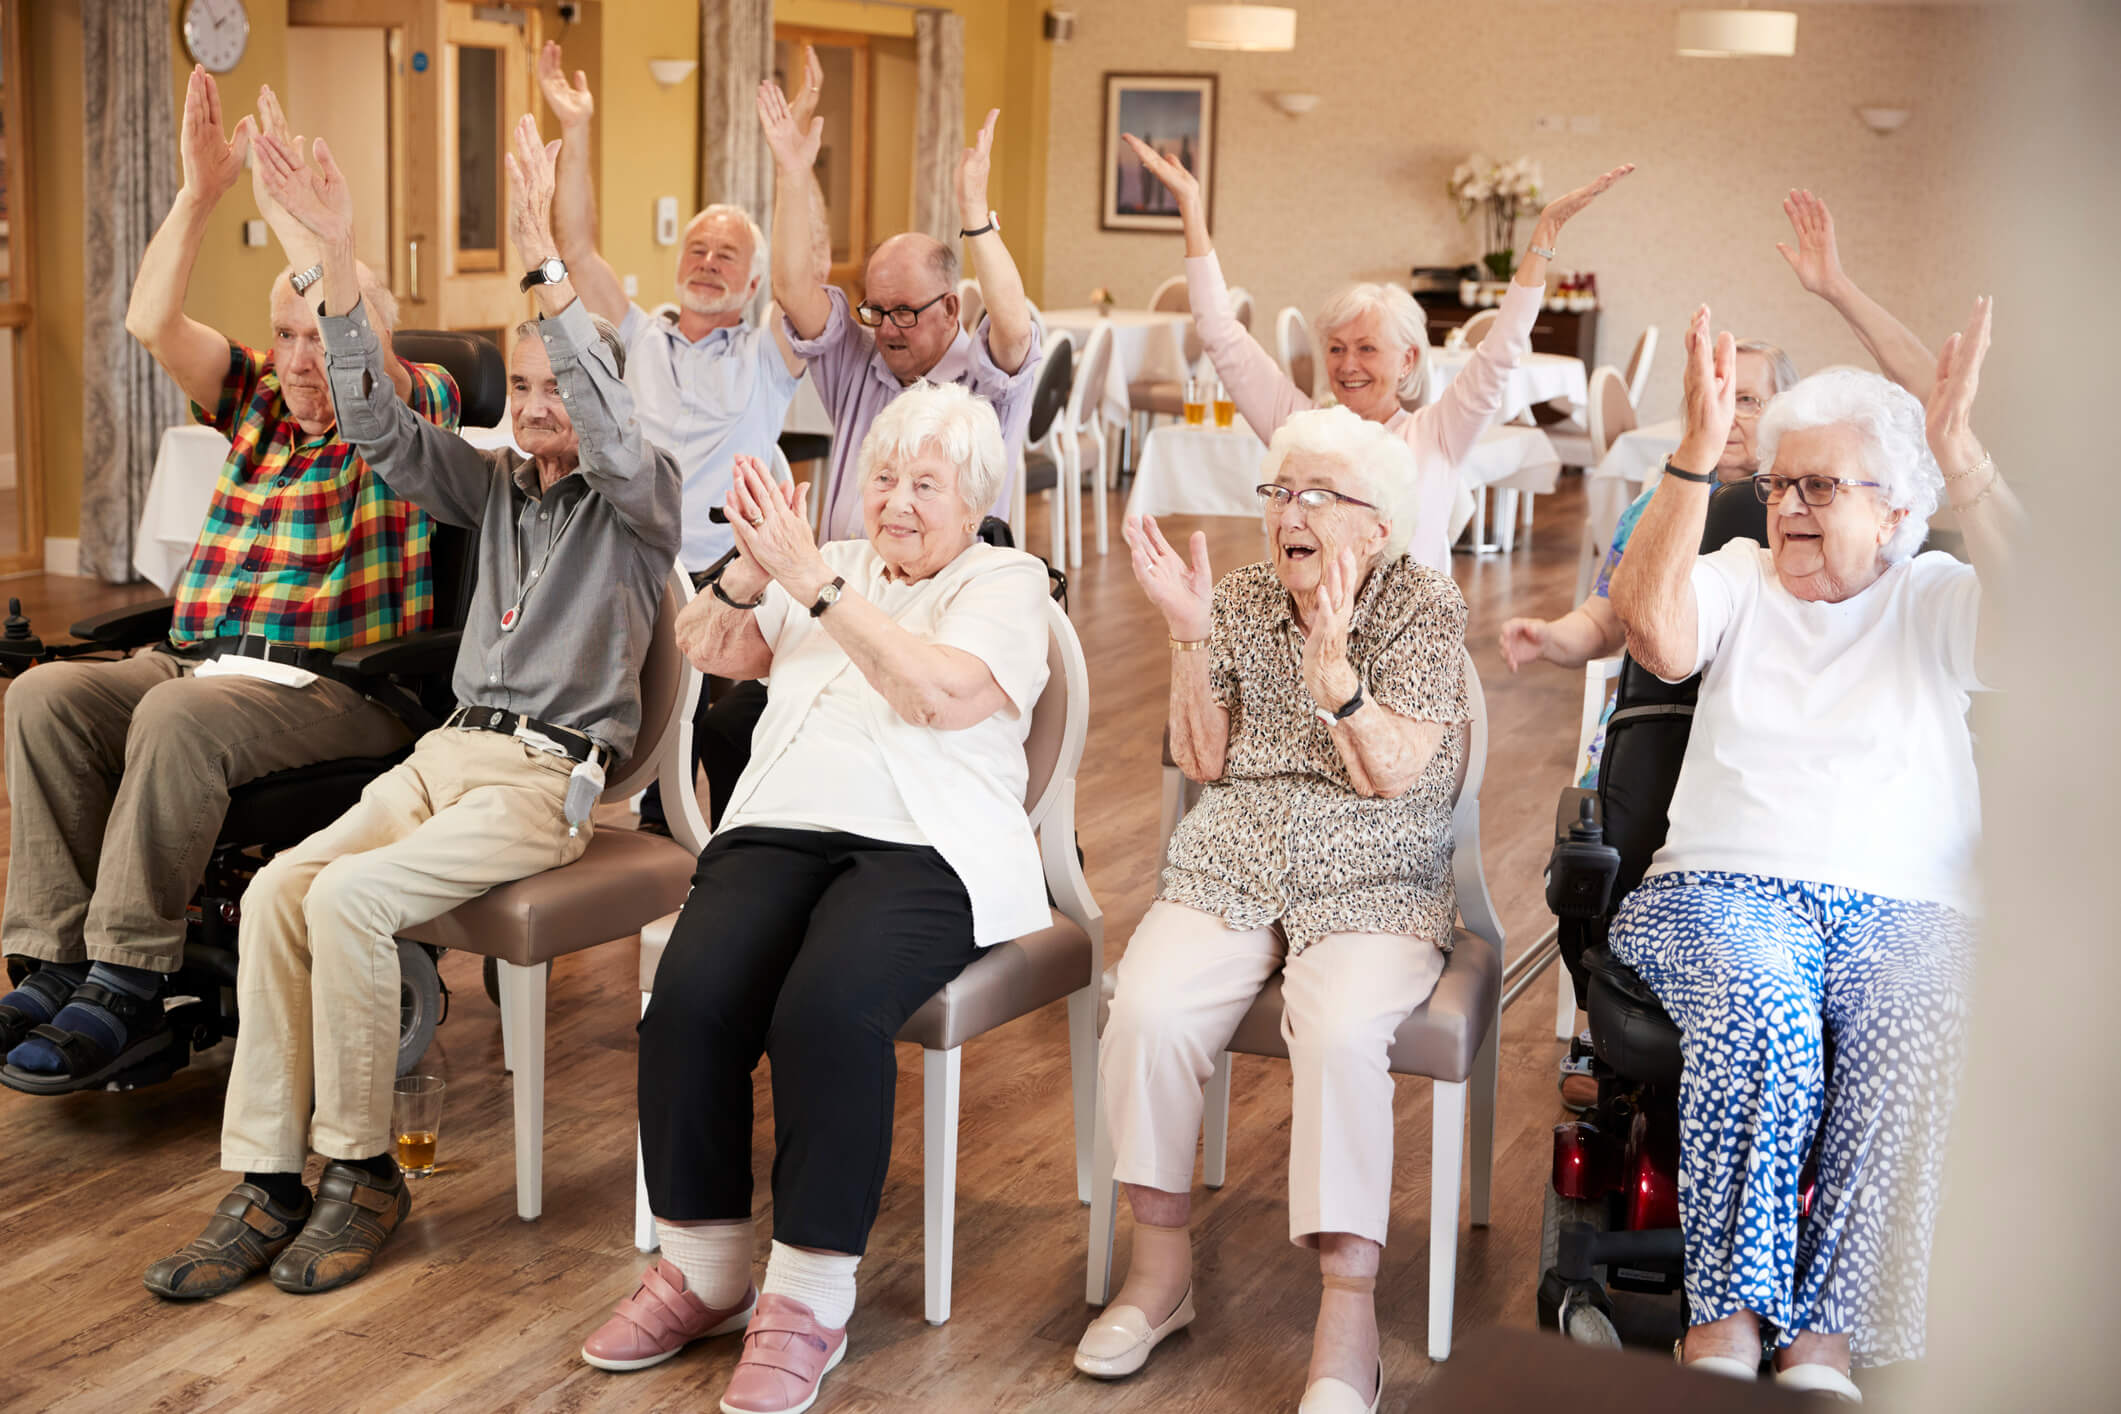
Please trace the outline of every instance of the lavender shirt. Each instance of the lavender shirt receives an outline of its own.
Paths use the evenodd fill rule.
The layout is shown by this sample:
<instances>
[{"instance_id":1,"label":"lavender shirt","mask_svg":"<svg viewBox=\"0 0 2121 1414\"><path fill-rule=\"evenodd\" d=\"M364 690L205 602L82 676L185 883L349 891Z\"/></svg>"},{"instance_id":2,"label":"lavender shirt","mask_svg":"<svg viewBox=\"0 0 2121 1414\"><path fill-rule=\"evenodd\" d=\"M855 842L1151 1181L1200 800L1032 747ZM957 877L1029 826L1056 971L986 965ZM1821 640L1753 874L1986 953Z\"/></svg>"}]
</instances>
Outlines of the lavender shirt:
<instances>
[{"instance_id":1,"label":"lavender shirt","mask_svg":"<svg viewBox=\"0 0 2121 1414\"><path fill-rule=\"evenodd\" d=\"M860 488L855 474L859 450L875 418L905 387L877 353L873 333L853 318L845 292L829 286L830 315L817 339L801 339L791 324L787 330L793 352L808 362L810 376L833 423L834 432L827 477L824 530L825 540L863 538ZM990 513L1007 519L1031 401L1041 361L1042 338L1034 320L1031 341L1019 370L1011 375L996 364L988 341L989 321L983 316L975 336L960 331L946 353L922 381L961 384L993 405L1002 427L1011 470Z\"/></svg>"}]
</instances>

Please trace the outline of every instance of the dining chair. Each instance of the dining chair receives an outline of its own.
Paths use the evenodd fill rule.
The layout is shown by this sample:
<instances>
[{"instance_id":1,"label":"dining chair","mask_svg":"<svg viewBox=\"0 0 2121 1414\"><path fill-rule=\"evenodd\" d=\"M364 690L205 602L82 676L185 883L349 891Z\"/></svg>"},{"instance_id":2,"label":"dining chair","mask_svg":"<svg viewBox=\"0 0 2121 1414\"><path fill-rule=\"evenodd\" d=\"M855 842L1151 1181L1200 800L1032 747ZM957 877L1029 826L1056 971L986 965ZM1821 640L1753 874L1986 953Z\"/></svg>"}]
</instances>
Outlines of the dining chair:
<instances>
[{"instance_id":1,"label":"dining chair","mask_svg":"<svg viewBox=\"0 0 2121 1414\"><path fill-rule=\"evenodd\" d=\"M975 331L985 308L980 287L975 279L967 277L959 280L956 289L960 304L959 321L962 328L969 333Z\"/></svg>"},{"instance_id":2,"label":"dining chair","mask_svg":"<svg viewBox=\"0 0 2121 1414\"><path fill-rule=\"evenodd\" d=\"M1078 1202L1091 1200L1091 1139L1096 1115L1096 1013L1104 946L1103 913L1090 891L1076 852L1076 779L1088 730L1088 675L1081 644L1064 611L1049 598L1044 605L1050 679L1033 709L1025 750L1028 768L1026 802L1055 916L1048 929L990 947L907 1020L895 1039L923 1048L923 1163L926 1320L938 1326L950 1318L963 1046L966 1042L1065 998ZM655 975L678 914L672 913L642 928L639 977L643 1013L650 1002ZM637 1142L635 1245L645 1253L658 1246Z\"/></svg>"},{"instance_id":3,"label":"dining chair","mask_svg":"<svg viewBox=\"0 0 2121 1414\"><path fill-rule=\"evenodd\" d=\"M1153 291L1146 308L1152 311L1185 311L1190 307L1186 275L1181 274L1169 277L1158 284Z\"/></svg>"},{"instance_id":4,"label":"dining chair","mask_svg":"<svg viewBox=\"0 0 2121 1414\"><path fill-rule=\"evenodd\" d=\"M1109 446L1104 392L1115 345L1115 334L1109 323L1100 323L1092 332L1079 359L1068 402L1061 416L1061 446L1071 459L1067 496L1070 537L1070 566L1080 566L1083 552L1081 497L1087 492L1093 500L1096 550L1101 556L1109 553L1108 506L1108 471L1113 460Z\"/></svg>"},{"instance_id":5,"label":"dining chair","mask_svg":"<svg viewBox=\"0 0 2121 1414\"><path fill-rule=\"evenodd\" d=\"M1479 793L1486 762L1488 723L1484 695L1469 651L1462 654L1470 721L1461 727L1464 747L1452 818L1453 874L1460 914L1452 950L1431 997L1401 1024L1389 1051L1391 1073L1424 1076L1433 1080L1431 1153L1429 1357L1441 1363L1450 1354L1461 1182L1471 1112L1471 1224L1485 1227L1489 1222L1495 1103L1498 1076L1503 933L1485 882L1480 856ZM1281 1032L1282 982L1279 973L1262 989L1217 1060L1203 1100L1203 1183L1220 1189L1226 1176L1231 1053L1288 1058ZM1086 1300L1099 1308L1111 1302L1118 1183L1112 1137L1100 1109L1095 1122ZM1117 972L1107 970L1100 983L1101 1015L1108 1012ZM1198 798L1200 787L1185 781L1186 805Z\"/></svg>"},{"instance_id":6,"label":"dining chair","mask_svg":"<svg viewBox=\"0 0 2121 1414\"><path fill-rule=\"evenodd\" d=\"M1463 347L1469 351L1476 349L1500 317L1500 308L1481 309L1463 324Z\"/></svg>"},{"instance_id":7,"label":"dining chair","mask_svg":"<svg viewBox=\"0 0 2121 1414\"><path fill-rule=\"evenodd\" d=\"M1594 450L1589 429L1588 406L1579 414L1557 398L1535 410L1542 426L1560 454L1564 465L1588 469L1596 466L1603 456L1603 449ZM1658 342L1658 326L1647 325L1637 339L1622 375L1630 404L1639 410Z\"/></svg>"},{"instance_id":8,"label":"dining chair","mask_svg":"<svg viewBox=\"0 0 2121 1414\"><path fill-rule=\"evenodd\" d=\"M1315 337L1307 319L1298 307L1291 305L1277 312L1275 328L1275 354L1284 374L1301 393L1316 401L1318 392L1316 378L1323 361L1318 355Z\"/></svg>"},{"instance_id":9,"label":"dining chair","mask_svg":"<svg viewBox=\"0 0 2121 1414\"><path fill-rule=\"evenodd\" d=\"M1590 381L1586 414L1589 427L1589 460L1586 464L1587 471L1594 470L1603 461L1616 439L1637 426L1636 407L1629 397L1627 384L1618 370L1607 364L1595 370ZM1574 602L1580 602L1587 593L1606 549L1587 514L1580 545Z\"/></svg>"},{"instance_id":10,"label":"dining chair","mask_svg":"<svg viewBox=\"0 0 2121 1414\"><path fill-rule=\"evenodd\" d=\"M1639 410L1659 340L1659 328L1654 324L1648 324L1639 335L1625 369L1625 378L1630 404Z\"/></svg>"},{"instance_id":11,"label":"dining chair","mask_svg":"<svg viewBox=\"0 0 2121 1414\"><path fill-rule=\"evenodd\" d=\"M1229 294L1235 320L1247 333L1251 331L1254 315L1254 299L1250 291L1242 287L1237 287L1230 290Z\"/></svg>"},{"instance_id":12,"label":"dining chair","mask_svg":"<svg viewBox=\"0 0 2121 1414\"><path fill-rule=\"evenodd\" d=\"M1016 492L1012 502L1012 531L1017 545L1025 546L1025 505L1029 492L1044 492L1048 507L1051 565L1064 568L1069 523L1080 514L1066 493L1076 462L1066 447L1070 434L1066 414L1081 383L1071 333L1057 330L1042 350L1042 364L1036 380L1021 453L1015 469Z\"/></svg>"}]
</instances>

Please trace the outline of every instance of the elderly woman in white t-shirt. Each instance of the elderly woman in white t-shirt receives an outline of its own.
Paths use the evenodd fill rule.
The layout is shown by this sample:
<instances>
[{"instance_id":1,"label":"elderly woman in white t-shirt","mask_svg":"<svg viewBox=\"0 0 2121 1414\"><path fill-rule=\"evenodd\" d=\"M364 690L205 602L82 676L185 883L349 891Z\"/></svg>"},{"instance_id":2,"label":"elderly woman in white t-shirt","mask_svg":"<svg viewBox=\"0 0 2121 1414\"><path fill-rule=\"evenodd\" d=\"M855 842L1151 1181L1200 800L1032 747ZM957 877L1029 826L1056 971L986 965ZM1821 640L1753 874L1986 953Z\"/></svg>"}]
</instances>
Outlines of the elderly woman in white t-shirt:
<instances>
[{"instance_id":1,"label":"elderly woman in white t-shirt","mask_svg":"<svg viewBox=\"0 0 2121 1414\"><path fill-rule=\"evenodd\" d=\"M741 457L727 508L741 555L678 619L678 643L703 671L771 685L751 759L700 862L640 1027L639 1105L647 1187L664 1255L583 1351L599 1367L630 1370L665 1359L696 1337L746 1328L744 1351L721 1409L747 1412L805 1408L844 1351L858 1264L884 1185L892 1134L896 1034L906 1018L988 946L1045 927L1050 920L1038 854L1023 804L1029 715L1046 682L1045 570L1034 556L977 542L976 531L1007 470L994 409L956 384L909 388L878 416L859 453L866 538L816 546L798 509L801 487L779 488L756 461ZM763 1054L772 1060L774 1242L762 1285L752 1289L752 1074Z\"/></svg>"},{"instance_id":2,"label":"elderly woman in white t-shirt","mask_svg":"<svg viewBox=\"0 0 2121 1414\"><path fill-rule=\"evenodd\" d=\"M2006 573L2017 504L1967 424L1990 327L1984 299L1966 331L1946 341L1927 408L1882 376L1846 368L1819 373L1774 399L1760 421L1758 491L1768 507L1768 548L1743 541L1697 556L1714 464L1734 412L1734 348L1726 333L1711 347L1706 307L1687 334L1686 436L1639 523L1612 596L1636 660L1670 682L1704 673L1665 844L1613 923L1610 948L1653 988L1683 1032L1681 1213L1691 1322L1682 1358L1708 1370L1752 1380L1768 1345L1781 1383L1859 1399L1847 1370L1921 1355L1928 1251L1968 1003L1980 806L1966 711L1994 642L1977 631L1984 594ZM1917 550L1942 491L1959 516L1972 564ZM1809 1211L1802 1205L1800 1175L1814 1153L1819 1171Z\"/></svg>"}]
</instances>

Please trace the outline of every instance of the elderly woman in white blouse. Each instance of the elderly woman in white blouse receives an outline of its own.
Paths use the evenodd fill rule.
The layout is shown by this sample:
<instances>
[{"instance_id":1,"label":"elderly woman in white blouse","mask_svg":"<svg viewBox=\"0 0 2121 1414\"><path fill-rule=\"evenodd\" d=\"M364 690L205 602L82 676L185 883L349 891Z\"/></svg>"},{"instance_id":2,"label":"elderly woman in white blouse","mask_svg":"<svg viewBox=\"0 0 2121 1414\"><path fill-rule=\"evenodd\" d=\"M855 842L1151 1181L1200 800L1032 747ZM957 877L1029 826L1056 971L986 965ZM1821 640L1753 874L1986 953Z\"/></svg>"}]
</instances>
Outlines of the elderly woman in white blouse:
<instances>
[{"instance_id":1,"label":"elderly woman in white blouse","mask_svg":"<svg viewBox=\"0 0 2121 1414\"><path fill-rule=\"evenodd\" d=\"M1501 411L1511 371L1529 350L1531 331L1543 302L1545 273L1567 221L1635 167L1626 164L1555 200L1543 210L1494 324L1468 364L1434 403L1410 413L1401 404L1414 398L1425 376L1420 362L1427 347L1425 314L1407 290L1390 285L1363 282L1344 289L1328 302L1316 322L1333 399L1367 421L1383 424L1414 451L1415 494L1409 552L1416 562L1448 573L1452 507L1463 492L1457 468ZM1198 180L1182 166L1132 135L1123 135L1145 169L1172 191L1182 216L1190 303L1197 331L1226 390L1257 435L1268 442L1287 418L1314 405L1308 389L1297 389L1263 347L1237 322L1206 222Z\"/></svg>"},{"instance_id":2,"label":"elderly woman in white blouse","mask_svg":"<svg viewBox=\"0 0 2121 1414\"><path fill-rule=\"evenodd\" d=\"M1076 1367L1104 1379L1133 1374L1158 1342L1196 1317L1188 1214L1205 1079L1262 986L1282 972L1292 1085L1289 1190L1291 1240L1318 1251L1323 1287L1303 1414L1375 1410L1382 1381L1372 1291L1387 1227L1393 1174L1391 1040L1401 1021L1428 998L1443 969L1455 908L1449 827L1467 709L1463 661L1464 601L1451 578L1408 557L1414 458L1402 439L1341 407L1294 414L1272 438L1260 488L1270 558L1213 580L1200 534L1187 562L1146 518L1127 524L1135 574L1169 627L1171 754L1206 790L1174 834L1159 896L1128 943L1100 1053L1105 1115L1135 1221L1130 1269L1119 1295L1079 1341Z\"/></svg>"},{"instance_id":3,"label":"elderly woman in white blouse","mask_svg":"<svg viewBox=\"0 0 2121 1414\"><path fill-rule=\"evenodd\" d=\"M678 642L702 671L771 684L750 762L701 860L640 1027L639 1104L647 1186L664 1256L583 1350L590 1362L613 1370L652 1365L702 1335L746 1329L744 1351L721 1409L751 1414L806 1408L844 1351L857 1267L883 1188L892 1137L895 1036L905 1019L989 945L1034 931L1050 921L1038 855L1023 804L1029 715L1047 680L1043 565L1032 556L978 542L975 533L1007 470L995 411L956 384L910 388L878 416L859 453L865 538L817 546L799 510L801 487L778 487L758 462L740 457L728 509L741 557L679 617ZM752 1073L763 1054L772 1060L774 1242L762 1285L752 1287Z\"/></svg>"},{"instance_id":4,"label":"elderly woman in white blouse","mask_svg":"<svg viewBox=\"0 0 2121 1414\"><path fill-rule=\"evenodd\" d=\"M1857 1400L1849 1369L1922 1354L1928 1251L1968 1005L1980 809L1966 710L1996 643L1981 627L1982 605L2007 573L2017 504L1968 424L1990 323L1985 299L1941 352L1927 407L1881 376L1852 369L1826 370L1775 399L1760 422L1757 491L1768 508L1768 547L1741 540L1697 556L1715 462L1735 410L1734 348L1727 333L1711 348L1706 308L1689 329L1684 434L1614 581L1613 602L1636 660L1669 682L1704 673L1665 843L1612 924L1610 945L1653 989L1683 1031L1680 1194L1690 1320L1682 1359L1709 1371L1752 1380L1769 1348L1781 1383ZM1972 563L1917 550L1941 490L1959 517ZM1808 1206L1800 1179L1809 1154L1819 1168Z\"/></svg>"}]
</instances>

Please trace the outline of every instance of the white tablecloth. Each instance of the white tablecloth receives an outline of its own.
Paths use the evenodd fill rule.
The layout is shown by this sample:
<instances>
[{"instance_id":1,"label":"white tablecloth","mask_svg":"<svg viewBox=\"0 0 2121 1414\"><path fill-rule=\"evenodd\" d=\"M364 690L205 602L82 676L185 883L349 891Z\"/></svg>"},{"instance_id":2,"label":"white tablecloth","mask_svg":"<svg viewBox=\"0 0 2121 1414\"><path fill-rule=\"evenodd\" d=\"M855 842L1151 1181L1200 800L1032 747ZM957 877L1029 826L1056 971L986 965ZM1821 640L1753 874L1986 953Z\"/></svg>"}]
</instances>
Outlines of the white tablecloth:
<instances>
[{"instance_id":1,"label":"white tablecloth","mask_svg":"<svg viewBox=\"0 0 2121 1414\"><path fill-rule=\"evenodd\" d=\"M1570 356L1530 353L1512 370L1499 420L1511 422L1532 405L1560 398L1579 408L1587 403L1587 374L1582 360ZM1427 400L1433 403L1472 360L1474 350L1432 348L1425 358Z\"/></svg>"},{"instance_id":2,"label":"white tablecloth","mask_svg":"<svg viewBox=\"0 0 2121 1414\"><path fill-rule=\"evenodd\" d=\"M1611 543L1611 536L1621 514L1678 445L1682 434L1682 422L1676 418L1639 427L1617 437L1601 462L1586 475L1587 518L1596 548L1601 552Z\"/></svg>"},{"instance_id":3,"label":"white tablecloth","mask_svg":"<svg viewBox=\"0 0 2121 1414\"><path fill-rule=\"evenodd\" d=\"M193 422L167 428L160 442L137 531L133 565L138 574L167 593L185 565L198 538L222 468L230 452L229 440L214 429ZM464 428L464 440L481 449L513 446L511 429L505 424L495 428Z\"/></svg>"},{"instance_id":4,"label":"white tablecloth","mask_svg":"<svg viewBox=\"0 0 2121 1414\"><path fill-rule=\"evenodd\" d=\"M1040 311L1046 328L1053 332L1067 331L1073 339L1078 360L1092 331L1103 321L1113 329L1113 356L1108 366L1100 408L1107 419L1124 427L1129 417L1128 384L1139 379L1180 380L1188 375L1184 355L1186 329L1191 317L1186 313L1116 308L1107 317L1090 307Z\"/></svg>"}]
</instances>

